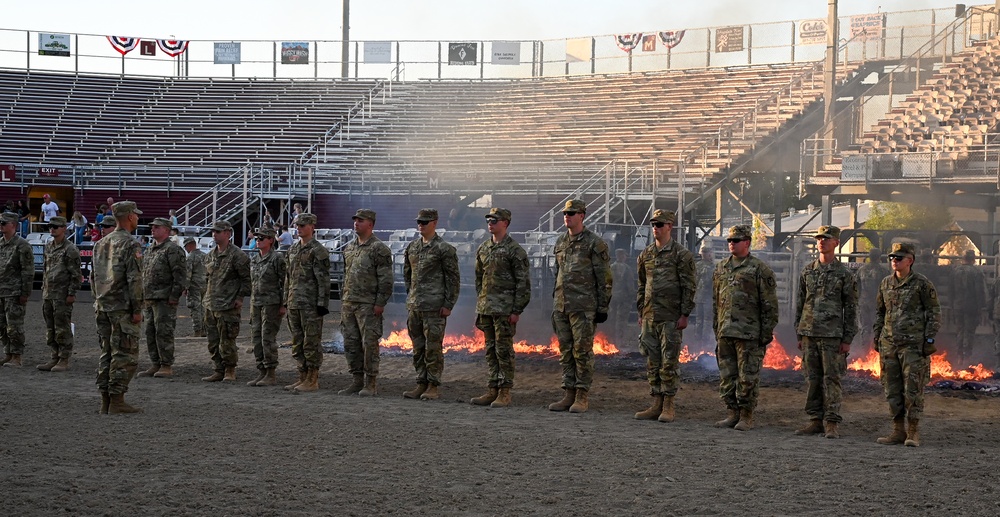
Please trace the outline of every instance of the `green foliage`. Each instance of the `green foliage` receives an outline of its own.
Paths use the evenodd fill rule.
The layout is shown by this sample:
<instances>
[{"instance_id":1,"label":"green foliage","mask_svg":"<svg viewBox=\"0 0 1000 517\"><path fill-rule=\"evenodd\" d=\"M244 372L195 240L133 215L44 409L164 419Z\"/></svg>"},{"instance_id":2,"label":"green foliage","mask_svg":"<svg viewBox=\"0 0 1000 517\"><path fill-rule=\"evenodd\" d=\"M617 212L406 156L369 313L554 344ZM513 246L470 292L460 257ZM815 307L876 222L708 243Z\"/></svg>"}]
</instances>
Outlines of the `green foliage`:
<instances>
[{"instance_id":1,"label":"green foliage","mask_svg":"<svg viewBox=\"0 0 1000 517\"><path fill-rule=\"evenodd\" d=\"M880 201L873 203L868 219L865 224L865 228L877 230L890 230L894 229L905 230L937 231L942 230L952 223L952 217L947 207L939 206Z\"/></svg>"}]
</instances>

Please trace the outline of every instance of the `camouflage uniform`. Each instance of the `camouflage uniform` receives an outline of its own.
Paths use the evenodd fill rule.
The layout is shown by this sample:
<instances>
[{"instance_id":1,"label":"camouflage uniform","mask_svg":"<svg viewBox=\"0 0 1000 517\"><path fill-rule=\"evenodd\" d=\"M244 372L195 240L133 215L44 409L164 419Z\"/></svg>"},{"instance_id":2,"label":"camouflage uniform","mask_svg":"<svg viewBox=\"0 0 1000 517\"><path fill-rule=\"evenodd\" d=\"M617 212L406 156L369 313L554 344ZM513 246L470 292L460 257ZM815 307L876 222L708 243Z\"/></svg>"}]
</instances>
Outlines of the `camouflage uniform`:
<instances>
[{"instance_id":1,"label":"camouflage uniform","mask_svg":"<svg viewBox=\"0 0 1000 517\"><path fill-rule=\"evenodd\" d=\"M683 331L676 328L679 317L689 316L695 306L694 298L697 286L696 268L693 254L675 241L671 240L665 245L659 248L654 241L642 251L637 260L638 289L636 295L636 307L642 322L642 329L640 341L640 351L647 359L647 375L651 395L675 396L680 384L679 354L682 342Z\"/></svg>"},{"instance_id":2,"label":"camouflage uniform","mask_svg":"<svg viewBox=\"0 0 1000 517\"><path fill-rule=\"evenodd\" d=\"M631 265L626 261L617 261L611 264L613 291L612 298L614 302L609 308L614 330L615 344L622 348L633 339L635 335L629 327L629 317L631 310L630 302L636 283Z\"/></svg>"},{"instance_id":3,"label":"camouflage uniform","mask_svg":"<svg viewBox=\"0 0 1000 517\"><path fill-rule=\"evenodd\" d=\"M143 300L141 265L141 247L130 233L120 228L98 241L94 248L91 288L95 296L96 316L99 333L108 338L102 345L97 382L100 391L115 395L127 393L129 383L135 373L138 364L140 324L132 321L134 315L141 315Z\"/></svg>"},{"instance_id":4,"label":"camouflage uniform","mask_svg":"<svg viewBox=\"0 0 1000 517\"><path fill-rule=\"evenodd\" d=\"M255 254L251 260L250 266L252 283L251 300L251 316L250 323L251 337L257 369L262 371L278 367L278 347L276 339L282 318L280 312L284 299L284 287L286 279L286 260L276 249L272 249L267 255ZM273 237L273 231L266 230L269 235Z\"/></svg>"},{"instance_id":5,"label":"camouflage uniform","mask_svg":"<svg viewBox=\"0 0 1000 517\"><path fill-rule=\"evenodd\" d=\"M393 260L391 251L378 237L371 235L363 244L356 238L348 244L343 253L345 266L341 325L349 374L377 377L379 373L379 341L383 333L383 316L375 314L374 307L387 305L392 294L393 284Z\"/></svg>"},{"instance_id":6,"label":"camouflage uniform","mask_svg":"<svg viewBox=\"0 0 1000 517\"><path fill-rule=\"evenodd\" d=\"M208 348L216 373L222 373L228 368L236 368L238 361L238 351L235 341L239 334L241 317L241 309L236 307L236 302L251 294L250 260L244 252L234 245L230 245L223 253L216 247L207 254L206 263L207 284L203 300L205 307L208 341Z\"/></svg>"},{"instance_id":7,"label":"camouflage uniform","mask_svg":"<svg viewBox=\"0 0 1000 517\"><path fill-rule=\"evenodd\" d=\"M196 247L188 254L186 259L187 285L186 305L190 310L192 322L192 329L195 334L202 334L206 331L204 322L205 310L203 304L203 296L206 285L207 275L205 268L206 254Z\"/></svg>"},{"instance_id":8,"label":"camouflage uniform","mask_svg":"<svg viewBox=\"0 0 1000 517\"><path fill-rule=\"evenodd\" d=\"M840 351L841 343L851 343L857 331L857 288L855 276L840 260L827 265L815 260L803 269L800 276L796 304L795 329L803 351L803 368L807 381L807 389L805 410L812 420L838 423L842 421L840 410L842 400L841 377L846 371L847 354Z\"/></svg>"},{"instance_id":9,"label":"camouflage uniform","mask_svg":"<svg viewBox=\"0 0 1000 517\"><path fill-rule=\"evenodd\" d=\"M25 343L24 326L25 305L20 304L19 298L30 296L34 277L34 260L32 248L25 239L15 234L11 239L7 240L0 236L0 338L6 355L19 356L23 353ZM3 222L16 224L18 215L7 212L3 214Z\"/></svg>"},{"instance_id":10,"label":"camouflage uniform","mask_svg":"<svg viewBox=\"0 0 1000 517\"><path fill-rule=\"evenodd\" d=\"M712 338L712 280L715 267L715 261L702 259L696 263L697 289L695 296L694 325L694 342L703 346Z\"/></svg>"},{"instance_id":11,"label":"camouflage uniform","mask_svg":"<svg viewBox=\"0 0 1000 517\"><path fill-rule=\"evenodd\" d=\"M456 249L436 234L426 245L419 236L408 245L404 252L404 282L407 293L407 307L408 311L407 328L413 347L413 361L418 385L440 386L444 367L443 341L447 319L439 313L442 308L453 309L459 296L460 278Z\"/></svg>"},{"instance_id":12,"label":"camouflage uniform","mask_svg":"<svg viewBox=\"0 0 1000 517\"><path fill-rule=\"evenodd\" d=\"M953 312L957 326L957 337L958 355L961 361L965 362L971 358L972 354L976 331L981 319L981 311L986 305L986 278L976 265L969 264L958 265L951 276L952 282L952 291Z\"/></svg>"},{"instance_id":13,"label":"camouflage uniform","mask_svg":"<svg viewBox=\"0 0 1000 517\"><path fill-rule=\"evenodd\" d=\"M494 243L492 239L482 243L477 250L475 267L477 299L476 308L476 325L484 334L486 358L489 370L488 388L513 388L515 370L515 354L513 346L513 338L516 331L516 324L510 323L509 318L512 314L521 315L530 300L529 262L525 250L507 234L500 242Z\"/></svg>"},{"instance_id":14,"label":"camouflage uniform","mask_svg":"<svg viewBox=\"0 0 1000 517\"><path fill-rule=\"evenodd\" d=\"M171 366L174 362L174 340L177 312L177 304L186 286L186 262L184 250L169 238L158 244L154 241L144 254L142 263L143 267L142 281L144 304L143 316L148 354L153 366ZM170 223L164 219L157 219L162 223Z\"/></svg>"},{"instance_id":15,"label":"camouflage uniform","mask_svg":"<svg viewBox=\"0 0 1000 517\"><path fill-rule=\"evenodd\" d=\"M325 311L329 303L330 283L330 264L329 251L315 239L303 244L301 240L296 241L288 251L286 257L285 304L288 310L288 325L293 337L292 355L299 365L300 372L321 368L323 358L321 345L323 318L318 309L322 307Z\"/></svg>"},{"instance_id":16,"label":"camouflage uniform","mask_svg":"<svg viewBox=\"0 0 1000 517\"><path fill-rule=\"evenodd\" d=\"M759 390L759 373L767 345L773 340L773 330L778 321L778 306L774 273L768 265L751 254L742 259L730 256L718 264L713 275L713 327L717 342L716 354L720 373L720 396L730 411L737 409L751 411L756 407Z\"/></svg>"},{"instance_id":17,"label":"camouflage uniform","mask_svg":"<svg viewBox=\"0 0 1000 517\"><path fill-rule=\"evenodd\" d=\"M858 334L862 346L871 344L874 346L872 333L876 311L876 300L881 280L893 273L882 261L875 261L873 256L870 261L859 268L855 274L856 281L859 292L858 302L859 322L860 330Z\"/></svg>"},{"instance_id":18,"label":"camouflage uniform","mask_svg":"<svg viewBox=\"0 0 1000 517\"><path fill-rule=\"evenodd\" d=\"M62 243L56 244L54 239L46 244L44 254L44 268L42 290L43 305L42 310L46 326L46 342L52 352L50 357L54 360L67 359L72 355L73 342L72 325L73 304L65 302L69 296L75 297L81 285L81 261L79 249L66 237Z\"/></svg>"}]
</instances>

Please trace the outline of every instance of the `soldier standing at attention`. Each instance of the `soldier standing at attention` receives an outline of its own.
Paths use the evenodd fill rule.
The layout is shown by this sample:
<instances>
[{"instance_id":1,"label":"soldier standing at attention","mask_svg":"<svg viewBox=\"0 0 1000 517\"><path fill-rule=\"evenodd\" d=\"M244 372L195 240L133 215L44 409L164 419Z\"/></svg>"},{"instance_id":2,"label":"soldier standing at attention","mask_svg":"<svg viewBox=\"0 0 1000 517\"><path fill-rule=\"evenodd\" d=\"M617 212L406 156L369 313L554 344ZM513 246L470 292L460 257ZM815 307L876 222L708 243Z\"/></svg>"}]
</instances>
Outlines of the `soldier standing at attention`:
<instances>
[{"instance_id":1,"label":"soldier standing at attention","mask_svg":"<svg viewBox=\"0 0 1000 517\"><path fill-rule=\"evenodd\" d=\"M208 347L214 367L214 373L201 379L206 382L235 381L238 352L235 341L239 334L242 308L245 297L251 294L251 284L249 259L245 253L230 242L233 232L232 225L227 221L216 221L211 229L216 246L207 256L206 263L207 285L203 300L205 307Z\"/></svg>"},{"instance_id":2,"label":"soldier standing at attention","mask_svg":"<svg viewBox=\"0 0 1000 517\"><path fill-rule=\"evenodd\" d=\"M860 267L855 274L859 293L858 300L860 329L859 333L861 344L865 346L872 345L877 351L877 345L872 340L872 331L876 312L875 305L879 287L882 280L891 274L890 270L883 262L881 249L873 247L869 252L868 262Z\"/></svg>"},{"instance_id":3,"label":"soldier standing at attention","mask_svg":"<svg viewBox=\"0 0 1000 517\"><path fill-rule=\"evenodd\" d=\"M981 319L981 313L987 302L985 275L974 265L975 259L975 251L968 250L964 253L961 263L954 271L951 277L953 283L952 296L955 320L957 324L957 334L958 356L962 364L967 364L972 355L976 331Z\"/></svg>"},{"instance_id":4,"label":"soldier standing at attention","mask_svg":"<svg viewBox=\"0 0 1000 517\"><path fill-rule=\"evenodd\" d=\"M879 444L900 444L920 446L919 423L923 410L923 390L929 379L930 357L936 350L934 338L940 327L941 313L935 286L924 276L912 270L916 250L911 243L895 243L889 255L894 273L882 280L877 297L874 334L880 355L881 377L893 422L892 434L876 439Z\"/></svg>"},{"instance_id":5,"label":"soldier standing at attention","mask_svg":"<svg viewBox=\"0 0 1000 517\"><path fill-rule=\"evenodd\" d=\"M481 244L477 251L475 268L477 300L476 309L476 326L484 333L485 353L489 371L488 392L469 401L475 405L495 407L508 407L511 403L510 391L513 387L515 370L515 354L513 346L513 339L519 317L530 301L530 285L528 257L524 249L508 235L511 212L503 208L492 208L486 216L487 224L491 239Z\"/></svg>"},{"instance_id":6,"label":"soldier standing at attention","mask_svg":"<svg viewBox=\"0 0 1000 517\"><path fill-rule=\"evenodd\" d=\"M556 268L552 319L554 331L559 342L564 398L547 406L550 411L586 412L589 406L589 395L594 369L593 341L596 324L607 321L613 281L608 246L598 235L584 227L586 204L581 200L568 200L564 206L563 215L567 233L560 235L554 247L555 263Z\"/></svg>"},{"instance_id":7,"label":"soldier standing at attention","mask_svg":"<svg viewBox=\"0 0 1000 517\"><path fill-rule=\"evenodd\" d=\"M25 341L24 334L24 317L27 301L31 293L34 276L34 258L32 249L25 239L17 235L18 216L14 213L4 212L0 218L2 226L2 241L0 241L0 299L0 341L3 345L5 355L2 361L3 366L20 368Z\"/></svg>"},{"instance_id":8,"label":"soldier standing at attention","mask_svg":"<svg viewBox=\"0 0 1000 517\"><path fill-rule=\"evenodd\" d=\"M417 223L420 236L409 244L404 252L404 281L407 293L407 330L413 345L413 362L416 373L417 386L412 390L404 392L403 396L410 399L435 400L440 397L439 388L444 367L443 340L447 319L458 299L460 287L460 277L456 249L436 234L438 212L434 209L423 209L418 212Z\"/></svg>"},{"instance_id":9,"label":"soldier standing at attention","mask_svg":"<svg viewBox=\"0 0 1000 517\"><path fill-rule=\"evenodd\" d=\"M48 225L52 240L45 245L42 293L43 304L42 311L46 326L46 342L52 351L50 362L38 365L37 370L61 372L68 370L68 362L73 349L72 318L75 296L81 285L81 260L79 250L70 240L66 239L67 223L65 217L57 216L50 219Z\"/></svg>"},{"instance_id":10,"label":"soldier standing at attention","mask_svg":"<svg viewBox=\"0 0 1000 517\"><path fill-rule=\"evenodd\" d=\"M713 276L713 319L717 345L717 358L720 374L720 395L728 410L727 418L715 423L716 427L726 427L744 431L752 429L754 412L759 392L759 373L767 346L773 339L773 331L778 322L778 306L774 273L768 265L750 254L752 231L749 225L739 225L729 228L727 242L731 256L718 264Z\"/></svg>"},{"instance_id":11,"label":"soldier standing at attention","mask_svg":"<svg viewBox=\"0 0 1000 517\"><path fill-rule=\"evenodd\" d=\"M174 338L178 302L186 286L186 262L184 251L170 239L171 221L165 218L155 218L150 225L153 243L144 253L142 283L143 287L145 332L148 353L152 363L151 367L139 374L140 377L150 376L161 378L172 376L172 365L174 361Z\"/></svg>"},{"instance_id":12,"label":"soldier standing at attention","mask_svg":"<svg viewBox=\"0 0 1000 517\"><path fill-rule=\"evenodd\" d=\"M287 312L284 304L284 288L286 277L286 261L276 250L276 233L271 227L257 229L253 234L257 244L256 251L251 260L252 291L251 296L251 340L259 376L247 383L248 386L272 386L277 383L275 372L278 362L278 348L276 337L280 327L281 320Z\"/></svg>"},{"instance_id":13,"label":"soldier standing at attention","mask_svg":"<svg viewBox=\"0 0 1000 517\"><path fill-rule=\"evenodd\" d=\"M112 215L105 215L100 224L101 228L101 238L105 237L111 233L115 230L117 226L117 222L116 218Z\"/></svg>"},{"instance_id":14,"label":"soldier standing at attention","mask_svg":"<svg viewBox=\"0 0 1000 517\"><path fill-rule=\"evenodd\" d=\"M328 250L314 238L317 217L309 213L299 213L296 219L299 240L294 243L287 253L286 264L285 303L288 313L288 325L293 339L292 354L299 366L299 377L297 382L284 388L297 392L313 392L319 389L318 376L323 359L321 344L323 317L329 313L330 273L330 260Z\"/></svg>"},{"instance_id":15,"label":"soldier standing at attention","mask_svg":"<svg viewBox=\"0 0 1000 517\"><path fill-rule=\"evenodd\" d=\"M710 342L712 338L712 280L715 267L712 249L707 242L702 244L700 251L701 260L696 263L696 271L698 288L695 294L695 323L694 342L702 346Z\"/></svg>"},{"instance_id":16,"label":"soldier standing at attention","mask_svg":"<svg viewBox=\"0 0 1000 517\"><path fill-rule=\"evenodd\" d=\"M628 324L629 316L631 309L630 305L635 285L635 279L633 273L633 267L629 262L626 250L620 248L615 250L615 261L611 266L613 281L613 290L612 299L614 303L610 306L611 316L615 337L615 343L621 348L627 343L631 346L629 335L634 336Z\"/></svg>"},{"instance_id":17,"label":"soldier standing at attention","mask_svg":"<svg viewBox=\"0 0 1000 517\"><path fill-rule=\"evenodd\" d=\"M653 401L649 408L634 415L635 419L671 422L675 419L674 399L680 384L679 355L682 343L683 330L687 327L689 315L696 308L694 299L697 286L696 268L692 253L672 239L672 232L676 217L672 211L657 209L650 220L655 241L641 252L637 260L638 289L636 295L636 305L642 326L639 351L647 358L647 376Z\"/></svg>"},{"instance_id":18,"label":"soldier standing at attention","mask_svg":"<svg viewBox=\"0 0 1000 517\"><path fill-rule=\"evenodd\" d=\"M351 386L337 393L346 395L357 393L362 396L373 396L377 394L377 379L379 372L379 341L383 333L383 311L392 294L393 284L393 260L391 251L373 232L376 219L376 211L360 208L352 218L356 238L348 244L343 253L345 265L341 327L349 373L354 377Z\"/></svg>"},{"instance_id":19,"label":"soldier standing at attention","mask_svg":"<svg viewBox=\"0 0 1000 517\"><path fill-rule=\"evenodd\" d=\"M190 310L194 337L206 337L204 318L203 295L207 280L207 275L205 267L206 254L199 249L195 238L187 237L184 242L184 248L187 253L186 264L186 305Z\"/></svg>"},{"instance_id":20,"label":"soldier standing at attention","mask_svg":"<svg viewBox=\"0 0 1000 517\"><path fill-rule=\"evenodd\" d=\"M138 413L143 410L125 403L124 396L138 366L139 342L143 300L140 246L132 235L138 224L138 215L143 214L132 201L121 201L112 205L113 215L117 225L116 230L98 241L94 248L91 288L95 298L96 318L99 335L103 338L97 378L97 384L102 396L101 414Z\"/></svg>"},{"instance_id":21,"label":"soldier standing at attention","mask_svg":"<svg viewBox=\"0 0 1000 517\"><path fill-rule=\"evenodd\" d=\"M819 258L808 265L801 272L796 300L795 324L798 348L803 351L803 368L807 379L806 412L810 418L810 424L795 431L797 435L825 434L826 438L839 438L838 424L842 421L840 410L842 398L841 377L846 371L846 360L853 338L857 331L857 289L855 276L835 255L840 239L841 230L834 226L821 226L815 235Z\"/></svg>"}]
</instances>

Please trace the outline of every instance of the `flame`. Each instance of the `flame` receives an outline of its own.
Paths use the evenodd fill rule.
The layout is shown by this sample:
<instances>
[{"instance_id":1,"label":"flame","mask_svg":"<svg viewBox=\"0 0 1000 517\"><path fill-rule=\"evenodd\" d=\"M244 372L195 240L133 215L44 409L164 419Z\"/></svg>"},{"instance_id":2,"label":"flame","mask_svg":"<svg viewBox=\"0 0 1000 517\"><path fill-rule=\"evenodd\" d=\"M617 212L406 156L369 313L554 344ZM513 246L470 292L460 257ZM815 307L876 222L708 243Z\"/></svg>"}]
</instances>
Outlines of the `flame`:
<instances>
[{"instance_id":1,"label":"flame","mask_svg":"<svg viewBox=\"0 0 1000 517\"><path fill-rule=\"evenodd\" d=\"M474 353L483 351L485 347L485 340L483 334L477 331L474 336L446 334L443 340L443 353L458 352ZM514 342L515 353L530 354L559 355L559 342L553 336L548 344L531 344L525 340ZM405 328L397 331L393 331L386 337L379 341L382 348L403 352L412 351L412 343ZM619 353L619 349L611 342L603 332L597 332L594 338L594 353L598 355L613 355Z\"/></svg>"},{"instance_id":2,"label":"flame","mask_svg":"<svg viewBox=\"0 0 1000 517\"><path fill-rule=\"evenodd\" d=\"M790 356L783 345L774 337L772 343L767 347L763 361L762 367L777 370L801 370L802 359L799 355Z\"/></svg>"},{"instance_id":3,"label":"flame","mask_svg":"<svg viewBox=\"0 0 1000 517\"><path fill-rule=\"evenodd\" d=\"M867 355L856 359L850 362L847 366L848 370L865 371L869 373L872 377L879 378L881 370L880 357L876 350L870 349Z\"/></svg>"},{"instance_id":4,"label":"flame","mask_svg":"<svg viewBox=\"0 0 1000 517\"><path fill-rule=\"evenodd\" d=\"M711 352L705 351L700 351L693 354L689 351L689 347L685 344L679 355L679 363L685 363L698 361L701 357L706 356L715 358L715 354Z\"/></svg>"},{"instance_id":5,"label":"flame","mask_svg":"<svg viewBox=\"0 0 1000 517\"><path fill-rule=\"evenodd\" d=\"M931 356L930 374L932 379L967 380L983 380L991 378L995 373L991 370L981 364L971 365L965 369L955 370L947 357L947 351L942 352ZM854 360L848 366L848 370L863 371L868 372L872 377L879 378L881 370L879 354L872 348L865 356Z\"/></svg>"}]
</instances>

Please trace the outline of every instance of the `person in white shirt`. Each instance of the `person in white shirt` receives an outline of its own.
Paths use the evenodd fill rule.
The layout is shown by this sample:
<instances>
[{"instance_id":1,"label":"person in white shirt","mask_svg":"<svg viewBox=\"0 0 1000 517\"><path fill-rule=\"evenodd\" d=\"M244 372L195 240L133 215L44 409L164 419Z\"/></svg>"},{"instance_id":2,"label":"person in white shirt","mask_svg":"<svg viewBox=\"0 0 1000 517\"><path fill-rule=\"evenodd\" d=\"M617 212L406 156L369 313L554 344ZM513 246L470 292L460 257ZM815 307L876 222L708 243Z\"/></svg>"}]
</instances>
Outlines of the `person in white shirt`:
<instances>
[{"instance_id":1,"label":"person in white shirt","mask_svg":"<svg viewBox=\"0 0 1000 517\"><path fill-rule=\"evenodd\" d=\"M44 223L48 223L51 218L56 216L59 214L60 210L57 204L51 200L49 194L43 194L43 203L41 206L41 212Z\"/></svg>"}]
</instances>

